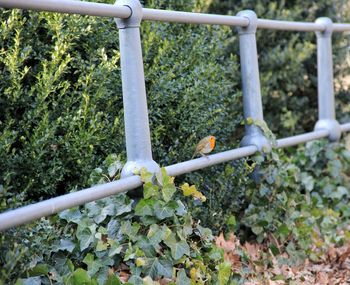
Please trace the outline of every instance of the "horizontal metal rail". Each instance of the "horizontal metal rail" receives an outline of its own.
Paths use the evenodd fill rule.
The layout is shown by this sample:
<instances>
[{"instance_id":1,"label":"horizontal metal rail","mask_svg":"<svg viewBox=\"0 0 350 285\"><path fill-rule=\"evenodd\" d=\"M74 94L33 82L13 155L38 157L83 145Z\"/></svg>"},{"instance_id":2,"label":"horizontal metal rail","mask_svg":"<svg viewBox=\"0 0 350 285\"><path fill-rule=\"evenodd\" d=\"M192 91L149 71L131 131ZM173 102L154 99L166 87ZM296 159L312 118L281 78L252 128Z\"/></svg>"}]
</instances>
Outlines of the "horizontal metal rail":
<instances>
[{"instance_id":1,"label":"horizontal metal rail","mask_svg":"<svg viewBox=\"0 0 350 285\"><path fill-rule=\"evenodd\" d=\"M306 22L298 22L288 21L276 20L258 19L257 27L263 29L283 30L284 31L297 31L310 32L321 31L325 30L325 26L321 24Z\"/></svg>"},{"instance_id":2,"label":"horizontal metal rail","mask_svg":"<svg viewBox=\"0 0 350 285\"><path fill-rule=\"evenodd\" d=\"M0 7L7 8L14 8L64 13L106 17L127 18L131 16L131 10L126 6L70 0L0 0ZM167 10L153 9L143 8L143 20L147 20L167 22L171 22L193 24L204 24L236 26L244 27L249 25L249 20L244 17L198 13L182 12ZM286 21L280 20L258 19L258 28L265 29L292 31L302 31L307 32L324 31L326 27L321 24L315 23ZM334 24L334 32L339 32L350 31L350 24Z\"/></svg>"},{"instance_id":3,"label":"horizontal metal rail","mask_svg":"<svg viewBox=\"0 0 350 285\"><path fill-rule=\"evenodd\" d=\"M350 130L350 123L346 123L341 125L340 124L341 131L344 132L349 132Z\"/></svg>"},{"instance_id":4,"label":"horizontal metal rail","mask_svg":"<svg viewBox=\"0 0 350 285\"><path fill-rule=\"evenodd\" d=\"M28 223L37 219L51 215L70 208L113 195L134 189L142 185L140 177L136 175L130 177L124 178L113 182L107 183L57 197L9 211L0 214L0 231L6 230L12 227ZM169 175L176 176L218 164L253 155L257 152L257 146L247 146L239 148L179 163L165 167ZM329 132L325 129L277 140L277 148L283 148L327 137ZM342 131L350 131L350 123L341 125Z\"/></svg>"},{"instance_id":5,"label":"horizontal metal rail","mask_svg":"<svg viewBox=\"0 0 350 285\"><path fill-rule=\"evenodd\" d=\"M310 141L328 137L329 133L328 130L318 130L316 131L302 134L277 140L277 148L283 148L293 146Z\"/></svg>"},{"instance_id":6,"label":"horizontal metal rail","mask_svg":"<svg viewBox=\"0 0 350 285\"><path fill-rule=\"evenodd\" d=\"M131 16L131 10L126 6L115 5L82 1L64 0L0 0L0 7L7 8L13 8L26 9L40 11L45 11L62 13L75 14L95 16L108 17L127 18Z\"/></svg>"},{"instance_id":7,"label":"horizontal metal rail","mask_svg":"<svg viewBox=\"0 0 350 285\"><path fill-rule=\"evenodd\" d=\"M143 8L143 20L150 20L155 21L170 22L192 24L207 24L218 25L239 26L243 27L249 25L249 20L243 17L231 16L220 15L200 13L181 12L168 10L153 9Z\"/></svg>"}]
</instances>

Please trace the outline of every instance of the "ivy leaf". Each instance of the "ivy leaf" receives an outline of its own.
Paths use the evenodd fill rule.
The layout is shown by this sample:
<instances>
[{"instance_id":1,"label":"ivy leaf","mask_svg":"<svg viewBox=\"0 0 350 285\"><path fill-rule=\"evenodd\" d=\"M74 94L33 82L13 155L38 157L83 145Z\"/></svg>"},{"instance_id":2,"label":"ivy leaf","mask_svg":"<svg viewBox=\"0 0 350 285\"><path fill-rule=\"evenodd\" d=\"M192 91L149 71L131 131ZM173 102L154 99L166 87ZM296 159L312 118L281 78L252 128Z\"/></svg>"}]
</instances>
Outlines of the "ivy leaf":
<instances>
[{"instance_id":1,"label":"ivy leaf","mask_svg":"<svg viewBox=\"0 0 350 285\"><path fill-rule=\"evenodd\" d=\"M174 233L171 233L168 238L164 240L164 242L171 250L171 254L173 259L177 260L181 258L184 255L190 256L190 248L186 241L185 240L177 241L176 237Z\"/></svg>"},{"instance_id":2,"label":"ivy leaf","mask_svg":"<svg viewBox=\"0 0 350 285\"><path fill-rule=\"evenodd\" d=\"M154 184L153 183L154 174L147 171L147 169L143 167L140 172L141 180L144 183L150 183Z\"/></svg>"},{"instance_id":3,"label":"ivy leaf","mask_svg":"<svg viewBox=\"0 0 350 285\"><path fill-rule=\"evenodd\" d=\"M162 186L169 184L174 184L174 179L176 178L167 175L166 169L163 167L162 167L160 172L159 172L156 174L157 182Z\"/></svg>"},{"instance_id":4,"label":"ivy leaf","mask_svg":"<svg viewBox=\"0 0 350 285\"><path fill-rule=\"evenodd\" d=\"M185 238L193 233L193 223L192 216L189 214L187 214L184 218L184 222L182 230L182 232Z\"/></svg>"},{"instance_id":5,"label":"ivy leaf","mask_svg":"<svg viewBox=\"0 0 350 285\"><path fill-rule=\"evenodd\" d=\"M144 197L144 199L147 199L152 197L156 197L158 195L159 187L150 182L148 182L143 185L144 189L143 193Z\"/></svg>"},{"instance_id":6,"label":"ivy leaf","mask_svg":"<svg viewBox=\"0 0 350 285\"><path fill-rule=\"evenodd\" d=\"M306 172L302 172L301 175L301 181L303 185L307 191L312 191L314 188L314 182L315 182L313 177L307 173Z\"/></svg>"},{"instance_id":7,"label":"ivy leaf","mask_svg":"<svg viewBox=\"0 0 350 285\"><path fill-rule=\"evenodd\" d=\"M228 284L229 279L231 274L231 264L228 262L224 262L219 264L218 275L218 277L219 285L224 285Z\"/></svg>"},{"instance_id":8,"label":"ivy leaf","mask_svg":"<svg viewBox=\"0 0 350 285\"><path fill-rule=\"evenodd\" d=\"M117 174L117 172L121 170L122 169L122 165L120 161L114 161L113 163L108 166L108 176L112 178L113 177Z\"/></svg>"},{"instance_id":9,"label":"ivy leaf","mask_svg":"<svg viewBox=\"0 0 350 285\"><path fill-rule=\"evenodd\" d=\"M91 202L86 204L85 207L89 211L88 216L94 219L94 221L98 224L99 224L104 221L107 216L114 216L115 214L115 206L112 202L111 199L107 199L107 200L95 202Z\"/></svg>"},{"instance_id":10,"label":"ivy leaf","mask_svg":"<svg viewBox=\"0 0 350 285\"><path fill-rule=\"evenodd\" d=\"M157 247L159 243L165 239L167 239L171 233L171 230L165 225L164 225L161 227L160 228L157 224L153 224L152 226L151 224L149 231L147 235L152 246Z\"/></svg>"},{"instance_id":11,"label":"ivy leaf","mask_svg":"<svg viewBox=\"0 0 350 285\"><path fill-rule=\"evenodd\" d=\"M208 257L212 260L218 261L223 259L222 258L224 257L224 250L222 248L214 247L213 247L208 254Z\"/></svg>"},{"instance_id":12,"label":"ivy leaf","mask_svg":"<svg viewBox=\"0 0 350 285\"><path fill-rule=\"evenodd\" d=\"M40 277L29 277L31 278L20 279L19 278L15 284L16 285L40 285L42 284L41 279Z\"/></svg>"},{"instance_id":13,"label":"ivy leaf","mask_svg":"<svg viewBox=\"0 0 350 285\"><path fill-rule=\"evenodd\" d=\"M156 200L152 199L141 199L138 203L135 208L135 215L140 216L153 216L154 212L154 206L156 202Z\"/></svg>"},{"instance_id":14,"label":"ivy leaf","mask_svg":"<svg viewBox=\"0 0 350 285\"><path fill-rule=\"evenodd\" d=\"M88 272L89 276L91 276L95 275L98 271L103 265L101 264L100 260L94 260L94 258L93 254L89 253L88 253L84 259L83 258L83 262L88 266Z\"/></svg>"},{"instance_id":15,"label":"ivy leaf","mask_svg":"<svg viewBox=\"0 0 350 285\"><path fill-rule=\"evenodd\" d=\"M197 229L198 232L200 237L204 240L208 241L212 241L214 238L212 234L212 232L209 228L205 228L199 225L198 225L196 229Z\"/></svg>"},{"instance_id":16,"label":"ivy leaf","mask_svg":"<svg viewBox=\"0 0 350 285\"><path fill-rule=\"evenodd\" d=\"M188 183L184 183L181 187L182 192L183 190L183 195L187 197L190 196L192 196L197 190L195 186L196 185L189 186L189 184Z\"/></svg>"},{"instance_id":17,"label":"ivy leaf","mask_svg":"<svg viewBox=\"0 0 350 285\"><path fill-rule=\"evenodd\" d=\"M104 240L98 240L97 244L95 249L97 252L107 250L108 246L108 243L103 241Z\"/></svg>"},{"instance_id":18,"label":"ivy leaf","mask_svg":"<svg viewBox=\"0 0 350 285\"><path fill-rule=\"evenodd\" d=\"M171 261L159 258L155 257L157 258L145 258L145 265L142 267L144 274L149 276L153 279L159 278L160 277L171 278L172 276L172 263Z\"/></svg>"},{"instance_id":19,"label":"ivy leaf","mask_svg":"<svg viewBox=\"0 0 350 285\"><path fill-rule=\"evenodd\" d=\"M122 233L123 233L128 236L131 240L135 240L133 239L137 238L137 234L140 228L140 226L139 224L135 222L132 225L130 221L123 221L121 225L121 229Z\"/></svg>"},{"instance_id":20,"label":"ivy leaf","mask_svg":"<svg viewBox=\"0 0 350 285\"><path fill-rule=\"evenodd\" d=\"M33 268L29 270L29 273L28 271L30 277L38 276L43 275L47 275L49 271L48 266L47 264L39 264L37 265Z\"/></svg>"},{"instance_id":21,"label":"ivy leaf","mask_svg":"<svg viewBox=\"0 0 350 285\"><path fill-rule=\"evenodd\" d=\"M107 233L109 238L112 239L120 241L122 239L122 235L120 231L120 225L119 221L115 220L110 220L110 221L107 226Z\"/></svg>"},{"instance_id":22,"label":"ivy leaf","mask_svg":"<svg viewBox=\"0 0 350 285\"><path fill-rule=\"evenodd\" d=\"M132 275L128 281L128 282L124 284L126 285L144 285L142 278L138 276L134 275Z\"/></svg>"},{"instance_id":23,"label":"ivy leaf","mask_svg":"<svg viewBox=\"0 0 350 285\"><path fill-rule=\"evenodd\" d=\"M161 220L166 218L171 217L174 215L174 210L168 206L167 205L167 204L161 201L157 201L154 206L154 211L157 218Z\"/></svg>"},{"instance_id":24,"label":"ivy leaf","mask_svg":"<svg viewBox=\"0 0 350 285\"><path fill-rule=\"evenodd\" d=\"M72 222L77 224L81 221L82 215L79 209L77 208L73 208L62 211L57 215L62 219L67 220L65 221Z\"/></svg>"},{"instance_id":25,"label":"ivy leaf","mask_svg":"<svg viewBox=\"0 0 350 285\"><path fill-rule=\"evenodd\" d=\"M176 285L189 285L191 284L190 280L191 279L187 277L186 272L184 269L183 269L179 270L179 271L177 275L176 281Z\"/></svg>"},{"instance_id":26,"label":"ivy leaf","mask_svg":"<svg viewBox=\"0 0 350 285\"><path fill-rule=\"evenodd\" d=\"M181 187L182 192L183 190L183 195L187 197L190 196L194 198L198 199L203 202L207 201L206 200L206 197L199 191L197 189L195 185L190 186L188 183L184 183Z\"/></svg>"},{"instance_id":27,"label":"ivy leaf","mask_svg":"<svg viewBox=\"0 0 350 285\"><path fill-rule=\"evenodd\" d=\"M285 236L287 236L290 232L289 227L288 229L287 225L283 224L282 225L278 227L277 231L280 235Z\"/></svg>"},{"instance_id":28,"label":"ivy leaf","mask_svg":"<svg viewBox=\"0 0 350 285\"><path fill-rule=\"evenodd\" d=\"M73 272L73 273L69 281L72 281L68 284L76 285L80 285L89 284L91 283L91 280L87 272L83 269L80 268Z\"/></svg>"},{"instance_id":29,"label":"ivy leaf","mask_svg":"<svg viewBox=\"0 0 350 285\"><path fill-rule=\"evenodd\" d=\"M109 250L108 256L111 257L116 256L114 255L120 254L120 251L121 253L123 247L117 243L113 243L110 249Z\"/></svg>"},{"instance_id":30,"label":"ivy leaf","mask_svg":"<svg viewBox=\"0 0 350 285\"><path fill-rule=\"evenodd\" d=\"M161 190L162 192L163 198L165 202L169 202L172 198L175 192L176 192L176 188L174 184L164 184Z\"/></svg>"},{"instance_id":31,"label":"ivy leaf","mask_svg":"<svg viewBox=\"0 0 350 285\"><path fill-rule=\"evenodd\" d=\"M122 285L122 284L119 278L115 275L109 275L109 276L105 283L103 284L106 285Z\"/></svg>"},{"instance_id":32,"label":"ivy leaf","mask_svg":"<svg viewBox=\"0 0 350 285\"><path fill-rule=\"evenodd\" d=\"M116 198L113 202L113 203L115 206L115 211L116 209L115 216L119 216L125 213L127 213L131 212L132 208L132 201L124 194L120 195L119 194Z\"/></svg>"},{"instance_id":33,"label":"ivy leaf","mask_svg":"<svg viewBox=\"0 0 350 285\"><path fill-rule=\"evenodd\" d=\"M68 239L61 239L59 245L55 245L52 251L55 252L62 251L66 250L71 253L74 249L75 247L75 243Z\"/></svg>"},{"instance_id":34,"label":"ivy leaf","mask_svg":"<svg viewBox=\"0 0 350 285\"><path fill-rule=\"evenodd\" d=\"M174 210L176 210L176 214L179 216L184 216L187 212L185 205L179 200L175 202L177 203L177 205L176 209Z\"/></svg>"},{"instance_id":35,"label":"ivy leaf","mask_svg":"<svg viewBox=\"0 0 350 285\"><path fill-rule=\"evenodd\" d=\"M79 241L80 246L80 250L82 251L89 247L89 246L94 240L94 236L96 232L96 226L94 223L92 226L88 227L85 226L87 225L82 224L81 226L79 223L77 231L76 236Z\"/></svg>"}]
</instances>

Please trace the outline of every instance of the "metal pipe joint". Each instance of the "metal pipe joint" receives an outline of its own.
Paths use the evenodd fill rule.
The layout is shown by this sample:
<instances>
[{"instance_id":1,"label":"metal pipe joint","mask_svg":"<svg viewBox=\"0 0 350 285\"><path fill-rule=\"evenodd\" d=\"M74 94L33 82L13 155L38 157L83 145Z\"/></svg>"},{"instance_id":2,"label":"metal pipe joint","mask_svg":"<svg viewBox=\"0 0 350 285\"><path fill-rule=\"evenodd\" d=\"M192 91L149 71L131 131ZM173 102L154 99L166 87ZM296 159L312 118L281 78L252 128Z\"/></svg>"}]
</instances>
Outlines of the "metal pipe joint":
<instances>
[{"instance_id":1,"label":"metal pipe joint","mask_svg":"<svg viewBox=\"0 0 350 285\"><path fill-rule=\"evenodd\" d=\"M324 26L324 30L322 31L316 31L317 38L318 37L331 37L333 32L333 23L331 19L327 17L321 17L317 19L316 19L315 23L318 24L320 24Z\"/></svg>"},{"instance_id":2,"label":"metal pipe joint","mask_svg":"<svg viewBox=\"0 0 350 285\"><path fill-rule=\"evenodd\" d=\"M143 15L143 9L141 3L137 0L119 0L115 2L115 5L122 6L124 6L130 9L131 13L131 15L127 18L122 19L120 18L115 18L115 20L117 24L118 29L131 28L136 27L140 27Z\"/></svg>"},{"instance_id":3,"label":"metal pipe joint","mask_svg":"<svg viewBox=\"0 0 350 285\"><path fill-rule=\"evenodd\" d=\"M239 27L237 27L237 29L240 35L243 34L255 34L257 29L258 21L258 20L257 16L255 12L251 10L244 10L242 11L241 11L235 16L239 17L243 17L247 19L248 19L249 23L247 26Z\"/></svg>"}]
</instances>

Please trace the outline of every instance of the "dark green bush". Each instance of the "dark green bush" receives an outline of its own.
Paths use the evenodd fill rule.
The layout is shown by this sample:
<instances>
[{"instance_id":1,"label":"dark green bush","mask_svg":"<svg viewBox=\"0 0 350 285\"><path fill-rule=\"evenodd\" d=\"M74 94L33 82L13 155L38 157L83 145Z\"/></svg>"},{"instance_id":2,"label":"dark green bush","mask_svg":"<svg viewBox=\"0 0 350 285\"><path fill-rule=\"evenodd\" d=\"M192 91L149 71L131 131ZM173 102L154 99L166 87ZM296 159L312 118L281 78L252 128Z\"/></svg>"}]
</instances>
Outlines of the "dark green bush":
<instances>
[{"instance_id":1,"label":"dark green bush","mask_svg":"<svg viewBox=\"0 0 350 285\"><path fill-rule=\"evenodd\" d=\"M125 153L119 60L118 32L113 19L6 10L2 10L1 72L3 79L0 84L1 93L0 118L0 170L4 196L3 209L15 206L16 200L38 199L64 193L73 188L86 187L89 173L110 153L115 152L125 157ZM142 34L153 146L155 158L162 166L191 157L195 143L199 138L210 133L220 137L219 149L226 148L235 127L241 119L241 109L236 107L240 101L234 87L237 82L232 74L237 74L234 60L227 62L222 56L223 45L229 31L225 28L166 24L146 22L142 27ZM193 3L178 1L168 6L179 9L192 9ZM154 6L159 3L150 1L147 5Z\"/></svg>"}]
</instances>

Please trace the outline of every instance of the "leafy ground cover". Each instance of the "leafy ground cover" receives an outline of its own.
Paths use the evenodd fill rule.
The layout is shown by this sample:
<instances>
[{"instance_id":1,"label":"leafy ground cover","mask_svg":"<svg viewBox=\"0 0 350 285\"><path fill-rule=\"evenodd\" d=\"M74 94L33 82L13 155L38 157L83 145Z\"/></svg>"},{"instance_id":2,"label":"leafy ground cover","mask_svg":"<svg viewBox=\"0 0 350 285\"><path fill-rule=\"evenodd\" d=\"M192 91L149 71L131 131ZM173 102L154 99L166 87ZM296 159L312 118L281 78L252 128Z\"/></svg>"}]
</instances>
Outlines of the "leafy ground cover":
<instances>
[{"instance_id":1,"label":"leafy ground cover","mask_svg":"<svg viewBox=\"0 0 350 285\"><path fill-rule=\"evenodd\" d=\"M174 178L167 176L164 169L156 176L142 170L140 174L143 182L143 198L134 201L124 194L89 203L84 206L64 211L59 214L31 225L5 232L1 239L1 249L6 255L0 255L2 283L32 284L213 284L346 284L349 272L350 241L348 176L350 172L350 153L345 143L329 144L325 141L315 141L299 147L299 156L289 157L279 151L263 156L259 155L246 162L251 168L260 169L260 182L251 184L246 194L247 208L229 217L225 234L221 233L215 237L210 229L203 226L193 209L202 208L210 200L193 185L187 183L175 184ZM90 174L90 183L95 184L118 179L122 165L117 155L110 155L101 166Z\"/></svg>"}]
</instances>

